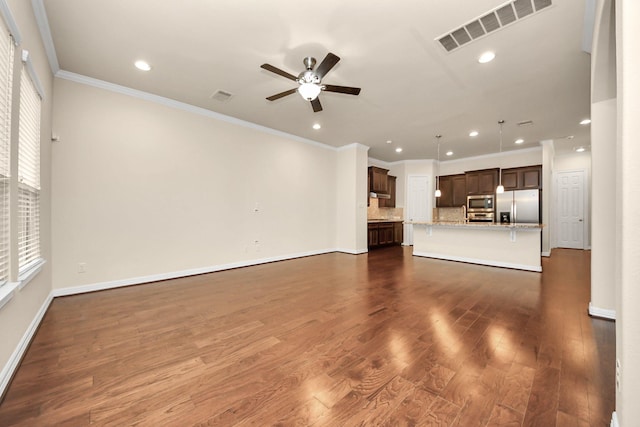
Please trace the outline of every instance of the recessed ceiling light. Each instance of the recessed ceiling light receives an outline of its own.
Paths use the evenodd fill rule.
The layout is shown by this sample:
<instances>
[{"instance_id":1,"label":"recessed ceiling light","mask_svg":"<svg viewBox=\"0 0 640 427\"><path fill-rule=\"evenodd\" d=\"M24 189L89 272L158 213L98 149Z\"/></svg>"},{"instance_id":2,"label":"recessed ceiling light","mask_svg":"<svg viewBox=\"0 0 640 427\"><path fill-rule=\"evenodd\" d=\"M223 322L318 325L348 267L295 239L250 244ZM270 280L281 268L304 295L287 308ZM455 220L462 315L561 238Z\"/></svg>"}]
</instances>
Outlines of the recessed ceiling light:
<instances>
[{"instance_id":1,"label":"recessed ceiling light","mask_svg":"<svg viewBox=\"0 0 640 427\"><path fill-rule=\"evenodd\" d=\"M582 125L586 125L591 123L591 120L589 119L584 119L579 123Z\"/></svg>"},{"instance_id":2,"label":"recessed ceiling light","mask_svg":"<svg viewBox=\"0 0 640 427\"><path fill-rule=\"evenodd\" d=\"M476 130L472 131L469 134L470 137L474 137L478 136L479 132L478 134L478 131L474 131Z\"/></svg>"},{"instance_id":3,"label":"recessed ceiling light","mask_svg":"<svg viewBox=\"0 0 640 427\"><path fill-rule=\"evenodd\" d=\"M315 123L312 127L314 128L312 129L319 130L321 127L321 125L317 123Z\"/></svg>"},{"instance_id":4,"label":"recessed ceiling light","mask_svg":"<svg viewBox=\"0 0 640 427\"><path fill-rule=\"evenodd\" d=\"M446 154L448 156L452 156L454 154L453 151L447 151Z\"/></svg>"},{"instance_id":5,"label":"recessed ceiling light","mask_svg":"<svg viewBox=\"0 0 640 427\"><path fill-rule=\"evenodd\" d=\"M143 71L147 71L151 70L151 66L145 61L141 60L137 60L134 64L136 68L137 68Z\"/></svg>"},{"instance_id":6,"label":"recessed ceiling light","mask_svg":"<svg viewBox=\"0 0 640 427\"><path fill-rule=\"evenodd\" d=\"M392 140L387 140L386 142L387 144L391 144L392 142Z\"/></svg>"},{"instance_id":7,"label":"recessed ceiling light","mask_svg":"<svg viewBox=\"0 0 640 427\"><path fill-rule=\"evenodd\" d=\"M486 51L488 52L485 52L479 57L478 62L481 63L487 63L491 61L495 58L495 53L491 51Z\"/></svg>"},{"instance_id":8,"label":"recessed ceiling light","mask_svg":"<svg viewBox=\"0 0 640 427\"><path fill-rule=\"evenodd\" d=\"M524 139L520 138L518 139L517 139L513 142L516 144L522 144L524 141Z\"/></svg>"},{"instance_id":9,"label":"recessed ceiling light","mask_svg":"<svg viewBox=\"0 0 640 427\"><path fill-rule=\"evenodd\" d=\"M581 146L580 147L576 147L574 150L577 152L583 152L585 151L585 147Z\"/></svg>"},{"instance_id":10,"label":"recessed ceiling light","mask_svg":"<svg viewBox=\"0 0 640 427\"><path fill-rule=\"evenodd\" d=\"M399 153L403 151L402 148L399 147L394 150L398 153Z\"/></svg>"}]
</instances>

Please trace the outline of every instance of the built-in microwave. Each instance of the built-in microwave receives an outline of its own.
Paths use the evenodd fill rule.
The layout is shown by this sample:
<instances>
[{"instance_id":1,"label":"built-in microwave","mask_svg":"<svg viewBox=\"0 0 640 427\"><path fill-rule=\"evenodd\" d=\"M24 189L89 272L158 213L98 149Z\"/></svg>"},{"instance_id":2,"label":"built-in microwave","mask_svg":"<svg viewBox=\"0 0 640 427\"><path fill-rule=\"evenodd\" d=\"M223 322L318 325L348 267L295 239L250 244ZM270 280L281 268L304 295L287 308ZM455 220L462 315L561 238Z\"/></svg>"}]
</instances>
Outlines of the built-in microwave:
<instances>
[{"instance_id":1,"label":"built-in microwave","mask_svg":"<svg viewBox=\"0 0 640 427\"><path fill-rule=\"evenodd\" d=\"M467 211L470 213L487 212L494 212L494 195L472 195L467 197Z\"/></svg>"}]
</instances>

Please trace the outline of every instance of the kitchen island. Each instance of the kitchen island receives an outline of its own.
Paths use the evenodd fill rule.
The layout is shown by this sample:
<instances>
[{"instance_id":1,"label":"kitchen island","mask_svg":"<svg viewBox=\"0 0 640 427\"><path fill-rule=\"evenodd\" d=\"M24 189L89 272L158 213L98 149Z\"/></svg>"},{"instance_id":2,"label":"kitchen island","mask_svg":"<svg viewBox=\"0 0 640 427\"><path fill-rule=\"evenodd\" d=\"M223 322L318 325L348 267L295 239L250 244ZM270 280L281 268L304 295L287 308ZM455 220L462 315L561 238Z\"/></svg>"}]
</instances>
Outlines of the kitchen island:
<instances>
[{"instance_id":1,"label":"kitchen island","mask_svg":"<svg viewBox=\"0 0 640 427\"><path fill-rule=\"evenodd\" d=\"M536 224L507 224L452 222L404 222L413 226L413 255L432 258L532 271L541 272L541 233L542 225Z\"/></svg>"}]
</instances>

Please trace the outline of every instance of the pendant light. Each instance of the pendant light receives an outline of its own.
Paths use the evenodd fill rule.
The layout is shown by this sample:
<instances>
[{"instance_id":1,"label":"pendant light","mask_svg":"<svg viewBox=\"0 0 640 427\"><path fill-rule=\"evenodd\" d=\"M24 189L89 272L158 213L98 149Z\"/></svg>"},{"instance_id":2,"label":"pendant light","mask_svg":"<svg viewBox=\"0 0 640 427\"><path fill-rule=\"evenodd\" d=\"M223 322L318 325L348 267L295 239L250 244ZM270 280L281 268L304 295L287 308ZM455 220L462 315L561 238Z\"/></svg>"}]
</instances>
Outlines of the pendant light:
<instances>
[{"instance_id":1,"label":"pendant light","mask_svg":"<svg viewBox=\"0 0 640 427\"><path fill-rule=\"evenodd\" d=\"M436 184L435 197L438 198L441 196L441 191L439 188L439 177L440 167L439 169L440 163L440 139L442 135L437 134L439 135L434 136L436 137L437 145L437 159L438 163L436 179Z\"/></svg>"},{"instance_id":2,"label":"pendant light","mask_svg":"<svg viewBox=\"0 0 640 427\"><path fill-rule=\"evenodd\" d=\"M499 167L500 165L499 172L499 184L496 189L496 194L500 194L504 193L504 186L503 186L501 181L502 173L501 162L502 162L501 158L502 146L502 130L504 122L504 120L501 120L497 123L499 124L500 132L500 152Z\"/></svg>"}]
</instances>

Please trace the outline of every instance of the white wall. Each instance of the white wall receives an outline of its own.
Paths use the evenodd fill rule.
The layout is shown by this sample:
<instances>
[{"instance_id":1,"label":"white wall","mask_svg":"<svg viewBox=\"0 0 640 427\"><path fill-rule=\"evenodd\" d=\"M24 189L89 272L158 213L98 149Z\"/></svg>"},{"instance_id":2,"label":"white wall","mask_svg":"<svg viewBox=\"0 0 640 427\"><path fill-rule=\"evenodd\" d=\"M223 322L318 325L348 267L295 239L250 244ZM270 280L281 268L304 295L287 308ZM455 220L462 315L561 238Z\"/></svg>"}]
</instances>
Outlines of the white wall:
<instances>
[{"instance_id":1,"label":"white wall","mask_svg":"<svg viewBox=\"0 0 640 427\"><path fill-rule=\"evenodd\" d=\"M53 93L52 84L53 79L36 25L30 2L22 0L8 0L8 4L22 37L21 45L16 49L19 58L21 48L28 50L37 75L43 87L45 94L42 104L41 129L41 201L40 224L41 238L40 243L42 256L47 262L41 272L23 288L15 293L12 299L0 309L0 363L0 367L4 367L2 374L7 372L9 364L20 362L11 356L17 356L16 350L23 337L28 333L30 324L46 304L51 287L52 262L51 237L51 185L50 181L51 133L51 114ZM0 382L6 379L4 375L0 375Z\"/></svg>"},{"instance_id":2,"label":"white wall","mask_svg":"<svg viewBox=\"0 0 640 427\"><path fill-rule=\"evenodd\" d=\"M637 163L640 158L640 146L637 139L640 133L640 34L637 28L640 17L640 3L636 0L618 0L616 6L617 73L618 115L619 178L620 197L616 200L621 219L617 237L620 243L619 272L616 290L616 356L620 363L620 385L616 400L616 410L619 416L620 426L629 427L636 425L640 422L640 406L637 401L640 394L640 312L640 288L639 284L640 272L640 228L637 216L640 206L638 196L640 185L640 170Z\"/></svg>"},{"instance_id":3,"label":"white wall","mask_svg":"<svg viewBox=\"0 0 640 427\"><path fill-rule=\"evenodd\" d=\"M336 150L297 141L251 128L184 111L95 87L57 78L55 82L54 131L61 139L53 146L53 235L55 259L53 288L65 288L244 262L332 250L336 244ZM86 272L79 273L79 263L84 263Z\"/></svg>"},{"instance_id":4,"label":"white wall","mask_svg":"<svg viewBox=\"0 0 640 427\"><path fill-rule=\"evenodd\" d=\"M527 149L507 151L500 154L495 154L445 161L440 161L440 175L447 175L460 174L469 171L493 168L500 168L504 169L508 168L538 165L542 164L542 147L536 147Z\"/></svg>"},{"instance_id":5,"label":"white wall","mask_svg":"<svg viewBox=\"0 0 640 427\"><path fill-rule=\"evenodd\" d=\"M620 187L617 183L618 163L619 150L616 150L617 124L615 29L613 4L611 0L599 1L594 30L594 41L592 55L591 149L592 153L592 185L591 240L592 252L591 275L591 310L606 310L612 313L615 309L615 295L616 272L619 268L617 252L617 225L620 221L617 203Z\"/></svg>"},{"instance_id":6,"label":"white wall","mask_svg":"<svg viewBox=\"0 0 640 427\"><path fill-rule=\"evenodd\" d=\"M556 211L553 187L553 180L552 180L554 169L555 148L552 140L540 141L543 147L542 158L542 186L543 190L541 194L542 216L542 224L545 224L541 231L542 237L542 246L541 251L544 256L550 256L552 236L555 236L555 221L552 221L553 216Z\"/></svg>"},{"instance_id":7,"label":"white wall","mask_svg":"<svg viewBox=\"0 0 640 427\"><path fill-rule=\"evenodd\" d=\"M352 144L339 148L337 155L337 184L336 192L337 196L336 227L337 248L344 252L357 254L368 252L367 229L367 213L366 209L368 193L367 158L368 147L358 144Z\"/></svg>"}]
</instances>

